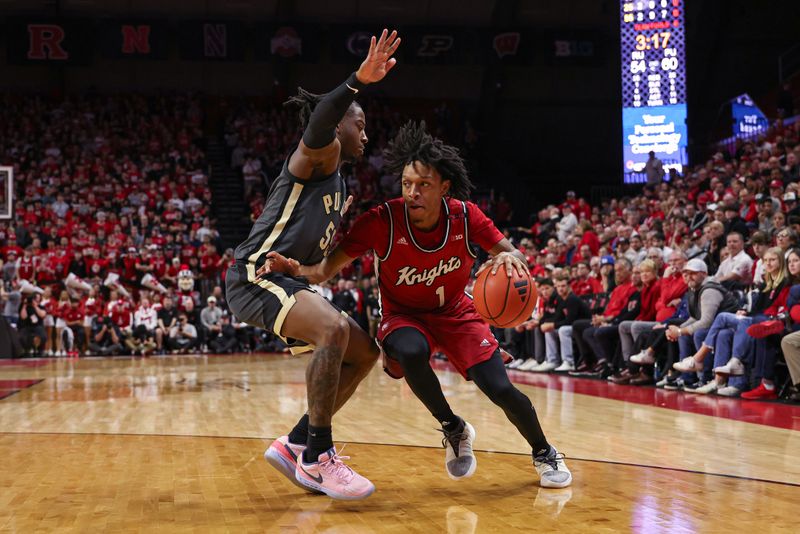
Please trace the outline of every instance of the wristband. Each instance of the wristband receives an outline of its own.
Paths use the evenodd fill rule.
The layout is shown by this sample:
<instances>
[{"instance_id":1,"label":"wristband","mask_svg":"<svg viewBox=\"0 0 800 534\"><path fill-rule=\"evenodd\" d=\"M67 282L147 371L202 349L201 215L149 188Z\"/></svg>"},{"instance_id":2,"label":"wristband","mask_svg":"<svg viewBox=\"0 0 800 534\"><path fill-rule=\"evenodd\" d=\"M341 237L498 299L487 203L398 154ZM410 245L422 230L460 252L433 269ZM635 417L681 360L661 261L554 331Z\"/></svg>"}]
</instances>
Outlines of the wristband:
<instances>
[{"instance_id":1,"label":"wristband","mask_svg":"<svg viewBox=\"0 0 800 534\"><path fill-rule=\"evenodd\" d=\"M355 94L359 93L363 89L368 85L359 81L356 75L356 72L353 72L350 76L345 83L348 88Z\"/></svg>"}]
</instances>

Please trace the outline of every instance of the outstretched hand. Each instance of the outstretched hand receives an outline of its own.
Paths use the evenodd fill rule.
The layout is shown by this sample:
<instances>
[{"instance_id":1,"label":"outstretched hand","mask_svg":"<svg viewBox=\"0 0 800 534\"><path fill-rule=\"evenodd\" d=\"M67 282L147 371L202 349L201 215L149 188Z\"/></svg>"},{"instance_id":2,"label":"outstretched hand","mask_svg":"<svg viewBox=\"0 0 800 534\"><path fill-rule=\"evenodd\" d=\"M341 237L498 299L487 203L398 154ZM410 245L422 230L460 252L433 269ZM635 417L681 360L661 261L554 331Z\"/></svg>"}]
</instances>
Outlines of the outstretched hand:
<instances>
[{"instance_id":1,"label":"outstretched hand","mask_svg":"<svg viewBox=\"0 0 800 534\"><path fill-rule=\"evenodd\" d=\"M392 57L402 40L397 35L397 31L393 30L390 35L385 28L381 34L380 38L376 41L376 37L372 36L368 54L356 73L358 80L363 83L373 83L382 80L386 75L396 64L396 59Z\"/></svg>"},{"instance_id":2,"label":"outstretched hand","mask_svg":"<svg viewBox=\"0 0 800 534\"><path fill-rule=\"evenodd\" d=\"M276 272L285 274L296 277L299 276L300 263L297 260L285 257L278 252L272 251L267 254L265 263L257 270L257 278L262 278L271 273Z\"/></svg>"},{"instance_id":3,"label":"outstretched hand","mask_svg":"<svg viewBox=\"0 0 800 534\"><path fill-rule=\"evenodd\" d=\"M512 270L516 271L518 276L522 277L524 273L528 273L528 266L523 263L520 259L510 252L500 252L500 253L486 261L479 269L476 274L480 274L483 270L491 267L492 271L491 274L494 275L501 267L505 267L505 270L508 277L512 277Z\"/></svg>"}]
</instances>

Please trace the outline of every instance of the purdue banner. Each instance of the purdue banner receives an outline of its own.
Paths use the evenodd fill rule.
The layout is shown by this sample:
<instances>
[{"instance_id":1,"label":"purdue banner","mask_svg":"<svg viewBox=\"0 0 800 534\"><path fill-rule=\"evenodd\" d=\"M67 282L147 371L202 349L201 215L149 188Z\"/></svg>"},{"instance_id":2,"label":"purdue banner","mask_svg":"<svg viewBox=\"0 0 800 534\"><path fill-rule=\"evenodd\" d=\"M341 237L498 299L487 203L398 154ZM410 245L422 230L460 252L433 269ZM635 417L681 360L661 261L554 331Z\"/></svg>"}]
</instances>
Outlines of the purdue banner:
<instances>
[{"instance_id":1,"label":"purdue banner","mask_svg":"<svg viewBox=\"0 0 800 534\"><path fill-rule=\"evenodd\" d=\"M8 62L14 64L30 64L41 63L86 65L90 63L94 46L92 24L85 21L72 20L68 21L47 19L39 19L24 21L12 19L6 24L7 52Z\"/></svg>"},{"instance_id":2,"label":"purdue banner","mask_svg":"<svg viewBox=\"0 0 800 534\"><path fill-rule=\"evenodd\" d=\"M443 28L410 28L403 34L404 59L410 63L474 63L478 61L475 56L476 48L476 33L465 31L451 27Z\"/></svg>"},{"instance_id":3,"label":"purdue banner","mask_svg":"<svg viewBox=\"0 0 800 534\"><path fill-rule=\"evenodd\" d=\"M113 58L148 59L166 59L168 51L169 33L167 25L150 21L104 21L99 29L98 36L99 50L103 56Z\"/></svg>"}]
</instances>

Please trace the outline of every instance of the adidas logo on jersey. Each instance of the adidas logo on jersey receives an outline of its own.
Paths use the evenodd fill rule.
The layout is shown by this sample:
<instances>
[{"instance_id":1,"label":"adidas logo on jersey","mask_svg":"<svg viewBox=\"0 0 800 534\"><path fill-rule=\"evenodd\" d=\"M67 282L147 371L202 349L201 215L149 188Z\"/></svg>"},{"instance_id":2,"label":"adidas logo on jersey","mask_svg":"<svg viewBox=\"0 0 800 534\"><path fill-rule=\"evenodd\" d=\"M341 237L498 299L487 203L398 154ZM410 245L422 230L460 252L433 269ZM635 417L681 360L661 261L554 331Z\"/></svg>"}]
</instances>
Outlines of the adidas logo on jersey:
<instances>
[{"instance_id":1,"label":"adidas logo on jersey","mask_svg":"<svg viewBox=\"0 0 800 534\"><path fill-rule=\"evenodd\" d=\"M400 237L397 241L396 243L399 245L407 245L408 243L405 237Z\"/></svg>"},{"instance_id":2,"label":"adidas logo on jersey","mask_svg":"<svg viewBox=\"0 0 800 534\"><path fill-rule=\"evenodd\" d=\"M490 342L486 339L484 338L480 344L481 347L485 347L490 346Z\"/></svg>"}]
</instances>

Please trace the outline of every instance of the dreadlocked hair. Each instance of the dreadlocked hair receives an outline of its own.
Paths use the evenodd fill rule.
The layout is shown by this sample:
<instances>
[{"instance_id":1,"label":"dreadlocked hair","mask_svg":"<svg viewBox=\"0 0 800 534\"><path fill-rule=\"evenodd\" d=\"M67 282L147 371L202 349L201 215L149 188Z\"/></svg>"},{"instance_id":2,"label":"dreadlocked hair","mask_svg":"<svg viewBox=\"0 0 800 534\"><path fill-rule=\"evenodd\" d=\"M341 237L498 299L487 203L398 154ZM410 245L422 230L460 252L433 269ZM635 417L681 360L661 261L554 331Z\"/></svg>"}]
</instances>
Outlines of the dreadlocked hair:
<instances>
[{"instance_id":1,"label":"dreadlocked hair","mask_svg":"<svg viewBox=\"0 0 800 534\"><path fill-rule=\"evenodd\" d=\"M297 108L301 128L305 129L312 113L317 104L324 98L325 94L315 94L307 91L299 86L297 95L290 97L283 105L287 107Z\"/></svg>"},{"instance_id":2,"label":"dreadlocked hair","mask_svg":"<svg viewBox=\"0 0 800 534\"><path fill-rule=\"evenodd\" d=\"M420 122L408 121L399 131L393 140L389 142L388 148L384 151L385 167L392 173L401 174L407 164L417 162L435 168L444 180L450 180L449 196L461 200L468 200L474 186L469 178L467 170L457 148L447 144L427 133L425 120Z\"/></svg>"}]
</instances>

